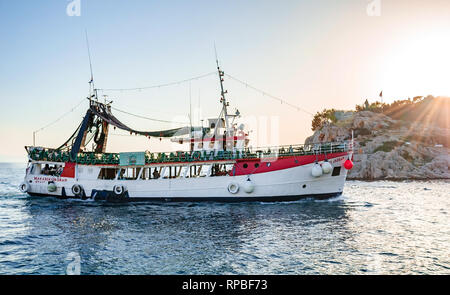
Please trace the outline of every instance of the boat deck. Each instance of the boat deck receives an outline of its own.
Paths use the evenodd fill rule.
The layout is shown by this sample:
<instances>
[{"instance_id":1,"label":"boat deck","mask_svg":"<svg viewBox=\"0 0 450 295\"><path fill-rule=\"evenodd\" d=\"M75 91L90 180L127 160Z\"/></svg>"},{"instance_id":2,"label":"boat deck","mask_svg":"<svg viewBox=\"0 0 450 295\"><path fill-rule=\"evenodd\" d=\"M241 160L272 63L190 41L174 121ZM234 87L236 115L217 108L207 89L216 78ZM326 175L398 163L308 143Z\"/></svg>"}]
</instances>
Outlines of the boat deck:
<instances>
[{"instance_id":1,"label":"boat deck","mask_svg":"<svg viewBox=\"0 0 450 295\"><path fill-rule=\"evenodd\" d=\"M211 161L232 160L248 160L260 158L300 156L309 155L317 155L344 152L351 150L351 143L347 142L335 143L309 144L272 147L258 148L247 148L241 151L237 150L233 151L185 151L152 153L148 151L145 152L145 164L183 162ZM70 151L47 148L46 147L26 147L30 160L37 161L62 162L70 162ZM120 162L120 153L107 153L79 152L75 162L81 164L96 165L100 164L109 165L118 165Z\"/></svg>"}]
</instances>

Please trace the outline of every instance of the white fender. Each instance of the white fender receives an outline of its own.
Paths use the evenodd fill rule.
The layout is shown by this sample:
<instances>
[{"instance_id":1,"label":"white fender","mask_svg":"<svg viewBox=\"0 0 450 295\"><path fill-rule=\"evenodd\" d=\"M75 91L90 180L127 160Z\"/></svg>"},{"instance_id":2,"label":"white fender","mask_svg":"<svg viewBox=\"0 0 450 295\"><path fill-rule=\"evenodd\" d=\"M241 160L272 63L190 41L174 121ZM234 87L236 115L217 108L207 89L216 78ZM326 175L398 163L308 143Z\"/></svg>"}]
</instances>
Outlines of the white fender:
<instances>
[{"instance_id":1,"label":"white fender","mask_svg":"<svg viewBox=\"0 0 450 295\"><path fill-rule=\"evenodd\" d=\"M322 167L317 163L315 163L312 168L311 173L313 177L318 177L322 176L323 172L322 171Z\"/></svg>"},{"instance_id":2,"label":"white fender","mask_svg":"<svg viewBox=\"0 0 450 295\"><path fill-rule=\"evenodd\" d=\"M321 166L322 166L322 170L324 174L329 174L332 170L333 168L331 164L327 161L326 161L324 162L323 162Z\"/></svg>"},{"instance_id":3,"label":"white fender","mask_svg":"<svg viewBox=\"0 0 450 295\"><path fill-rule=\"evenodd\" d=\"M228 186L228 191L232 194L236 194L239 190L239 185L237 183L231 182Z\"/></svg>"},{"instance_id":4,"label":"white fender","mask_svg":"<svg viewBox=\"0 0 450 295\"><path fill-rule=\"evenodd\" d=\"M244 182L243 187L245 192L247 193L251 193L253 192L255 187L251 180L250 179L246 179L248 180Z\"/></svg>"}]
</instances>

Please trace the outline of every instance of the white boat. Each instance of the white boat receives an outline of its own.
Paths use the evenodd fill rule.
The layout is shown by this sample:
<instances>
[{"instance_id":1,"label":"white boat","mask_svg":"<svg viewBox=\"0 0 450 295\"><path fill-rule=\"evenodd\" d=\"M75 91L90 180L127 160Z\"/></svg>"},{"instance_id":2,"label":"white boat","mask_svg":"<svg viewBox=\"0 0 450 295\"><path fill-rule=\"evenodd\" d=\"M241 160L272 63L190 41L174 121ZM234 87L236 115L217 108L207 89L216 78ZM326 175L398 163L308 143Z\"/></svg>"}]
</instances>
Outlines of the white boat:
<instances>
[{"instance_id":1,"label":"white boat","mask_svg":"<svg viewBox=\"0 0 450 295\"><path fill-rule=\"evenodd\" d=\"M304 198L314 198L323 199L338 196L342 194L347 172L351 167L353 140L339 142L303 145L294 145L260 148L250 148L248 135L243 125L238 125L239 112L230 115L223 85L223 73L218 66L221 90L221 111L219 116L213 120L209 120L209 127L186 127L160 131L137 131L120 122L112 113L111 103L99 102L95 88L89 98L90 105L82 122L71 138L60 147L54 149L32 146L27 146L29 161L24 180L20 187L21 191L33 196L54 196L60 198L75 198L114 201L217 201L226 202L249 201L292 201ZM161 153L152 153L148 151L135 153L105 153L110 125L134 134L150 137L171 138L172 142L190 142L190 150ZM91 152L84 151L91 141L94 146Z\"/></svg>"}]
</instances>

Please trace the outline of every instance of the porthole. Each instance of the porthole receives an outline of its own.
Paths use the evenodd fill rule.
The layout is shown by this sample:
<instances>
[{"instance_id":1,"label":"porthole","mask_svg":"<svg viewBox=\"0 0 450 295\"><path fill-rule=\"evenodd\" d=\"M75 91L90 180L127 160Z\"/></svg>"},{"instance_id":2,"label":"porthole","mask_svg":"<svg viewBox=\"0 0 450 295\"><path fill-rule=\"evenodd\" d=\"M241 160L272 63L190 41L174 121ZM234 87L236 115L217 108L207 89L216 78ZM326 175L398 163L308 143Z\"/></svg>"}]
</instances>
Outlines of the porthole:
<instances>
[{"instance_id":1,"label":"porthole","mask_svg":"<svg viewBox=\"0 0 450 295\"><path fill-rule=\"evenodd\" d=\"M302 188L306 188L306 184L305 183L302 187Z\"/></svg>"},{"instance_id":2,"label":"porthole","mask_svg":"<svg viewBox=\"0 0 450 295\"><path fill-rule=\"evenodd\" d=\"M269 162L265 164L267 165L265 166L270 167L271 165L271 163Z\"/></svg>"},{"instance_id":3,"label":"porthole","mask_svg":"<svg viewBox=\"0 0 450 295\"><path fill-rule=\"evenodd\" d=\"M256 168L260 167L259 166L259 163L255 163L254 166Z\"/></svg>"},{"instance_id":4,"label":"porthole","mask_svg":"<svg viewBox=\"0 0 450 295\"><path fill-rule=\"evenodd\" d=\"M248 164L246 163L244 163L243 166L243 168L248 168Z\"/></svg>"}]
</instances>

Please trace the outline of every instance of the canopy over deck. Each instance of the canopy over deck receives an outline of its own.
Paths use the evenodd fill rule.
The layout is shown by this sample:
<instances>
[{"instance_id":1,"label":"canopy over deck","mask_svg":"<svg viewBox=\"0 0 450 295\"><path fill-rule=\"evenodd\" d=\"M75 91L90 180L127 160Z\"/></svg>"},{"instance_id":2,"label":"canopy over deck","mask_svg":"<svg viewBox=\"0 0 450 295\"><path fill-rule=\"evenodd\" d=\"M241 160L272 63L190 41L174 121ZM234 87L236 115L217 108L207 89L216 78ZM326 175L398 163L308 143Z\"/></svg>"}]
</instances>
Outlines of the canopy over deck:
<instances>
[{"instance_id":1,"label":"canopy over deck","mask_svg":"<svg viewBox=\"0 0 450 295\"><path fill-rule=\"evenodd\" d=\"M69 139L62 145L55 150L59 150L70 151L70 160L75 161L79 152L84 150L89 142L94 141L93 153L105 153L107 142L109 125L115 126L115 127L129 132L133 134L149 137L154 137L165 138L189 134L194 130L201 130L205 134L210 129L208 128L187 126L170 129L154 131L144 131L133 129L122 122L111 113L111 104L101 103L96 100L90 99L90 106L85 115L81 123Z\"/></svg>"}]
</instances>

